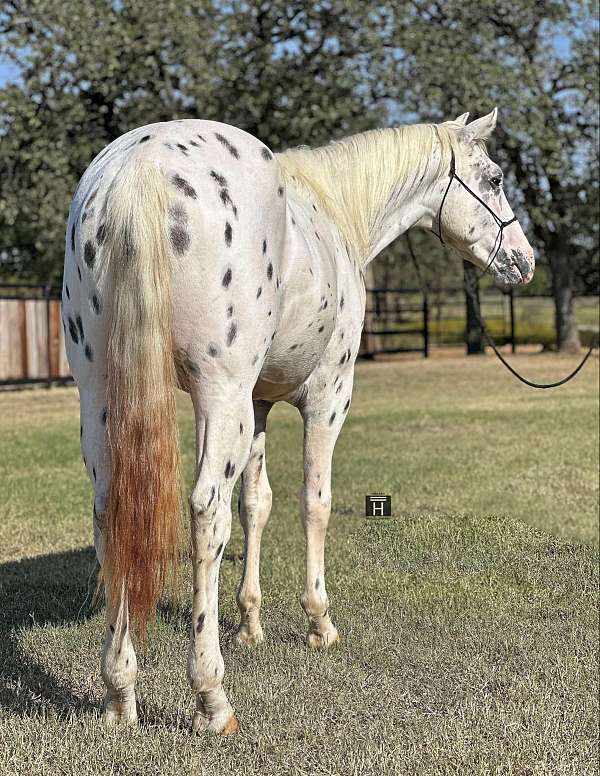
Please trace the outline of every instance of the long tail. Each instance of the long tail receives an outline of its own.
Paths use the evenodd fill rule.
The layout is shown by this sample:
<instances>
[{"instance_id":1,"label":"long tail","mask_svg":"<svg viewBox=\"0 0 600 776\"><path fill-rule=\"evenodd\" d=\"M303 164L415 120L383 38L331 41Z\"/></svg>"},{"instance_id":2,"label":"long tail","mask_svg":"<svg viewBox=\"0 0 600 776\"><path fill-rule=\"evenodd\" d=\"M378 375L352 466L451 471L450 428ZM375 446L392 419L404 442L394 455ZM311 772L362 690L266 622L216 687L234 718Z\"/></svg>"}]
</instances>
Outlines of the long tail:
<instances>
[{"instance_id":1,"label":"long tail","mask_svg":"<svg viewBox=\"0 0 600 776\"><path fill-rule=\"evenodd\" d=\"M124 585L128 597L129 613L136 620L142 634L155 612L157 601L169 583L176 580L180 556L181 508L180 463L175 398L176 377L173 357L171 284L167 229L168 196L165 179L157 166L141 160L131 160L117 175L108 191L104 227L105 242L97 263L98 281L104 276L113 297L107 360L107 438L111 475L106 512L106 538L103 574L108 599L116 605Z\"/></svg>"}]
</instances>

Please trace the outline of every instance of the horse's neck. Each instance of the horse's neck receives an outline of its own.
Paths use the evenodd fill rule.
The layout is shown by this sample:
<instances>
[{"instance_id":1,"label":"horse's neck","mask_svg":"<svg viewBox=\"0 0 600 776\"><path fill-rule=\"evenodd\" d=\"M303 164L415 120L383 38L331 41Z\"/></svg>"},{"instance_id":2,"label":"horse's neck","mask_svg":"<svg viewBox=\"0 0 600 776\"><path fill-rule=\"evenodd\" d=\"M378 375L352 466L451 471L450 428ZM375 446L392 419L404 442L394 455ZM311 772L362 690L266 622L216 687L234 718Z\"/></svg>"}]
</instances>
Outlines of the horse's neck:
<instances>
[{"instance_id":1,"label":"horse's neck","mask_svg":"<svg viewBox=\"0 0 600 776\"><path fill-rule=\"evenodd\" d=\"M410 228L416 224L427 226L432 216L432 209L426 198L418 194L409 197L403 202L391 208L382 214L372 242L373 247L370 253L363 262L363 269L391 243Z\"/></svg>"},{"instance_id":2,"label":"horse's neck","mask_svg":"<svg viewBox=\"0 0 600 776\"><path fill-rule=\"evenodd\" d=\"M368 256L363 261L364 268L382 251L397 238L414 226L425 228L430 228L433 223L437 206L438 192L438 181L428 176L413 189L391 196L388 202L384 204L382 211L378 216L371 242L372 248ZM436 162L434 157L432 163ZM435 153L439 152L437 148Z\"/></svg>"}]
</instances>

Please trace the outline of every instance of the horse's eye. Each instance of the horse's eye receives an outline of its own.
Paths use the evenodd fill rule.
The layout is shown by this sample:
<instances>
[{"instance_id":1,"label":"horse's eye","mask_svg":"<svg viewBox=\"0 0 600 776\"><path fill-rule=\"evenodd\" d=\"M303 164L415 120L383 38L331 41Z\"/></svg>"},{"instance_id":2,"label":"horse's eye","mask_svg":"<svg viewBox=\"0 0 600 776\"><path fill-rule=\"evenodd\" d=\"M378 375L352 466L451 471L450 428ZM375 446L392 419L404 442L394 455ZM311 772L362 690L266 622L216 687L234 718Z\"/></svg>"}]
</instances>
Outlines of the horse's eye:
<instances>
[{"instance_id":1,"label":"horse's eye","mask_svg":"<svg viewBox=\"0 0 600 776\"><path fill-rule=\"evenodd\" d=\"M503 182L502 176L495 176L490 179L490 181L491 185L495 188L499 188L502 186L502 182Z\"/></svg>"}]
</instances>

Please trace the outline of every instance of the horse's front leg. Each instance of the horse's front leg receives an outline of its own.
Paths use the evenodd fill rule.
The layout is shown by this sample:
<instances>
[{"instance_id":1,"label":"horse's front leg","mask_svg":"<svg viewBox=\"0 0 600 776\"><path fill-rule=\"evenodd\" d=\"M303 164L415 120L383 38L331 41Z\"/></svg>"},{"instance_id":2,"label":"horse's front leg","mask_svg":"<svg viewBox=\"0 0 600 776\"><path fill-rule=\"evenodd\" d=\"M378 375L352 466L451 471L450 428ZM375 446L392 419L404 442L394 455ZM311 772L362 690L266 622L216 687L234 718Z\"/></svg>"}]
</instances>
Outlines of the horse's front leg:
<instances>
[{"instance_id":1,"label":"horse's front leg","mask_svg":"<svg viewBox=\"0 0 600 776\"><path fill-rule=\"evenodd\" d=\"M337 401L331 400L318 407L305 406L302 411L304 423L304 481L301 493L301 505L306 543L306 585L300 601L309 619L307 645L315 648L327 648L339 639L338 632L329 615L329 603L325 582L324 554L326 533L331 509L331 469L334 447L345 416L345 411L336 409Z\"/></svg>"}]
</instances>

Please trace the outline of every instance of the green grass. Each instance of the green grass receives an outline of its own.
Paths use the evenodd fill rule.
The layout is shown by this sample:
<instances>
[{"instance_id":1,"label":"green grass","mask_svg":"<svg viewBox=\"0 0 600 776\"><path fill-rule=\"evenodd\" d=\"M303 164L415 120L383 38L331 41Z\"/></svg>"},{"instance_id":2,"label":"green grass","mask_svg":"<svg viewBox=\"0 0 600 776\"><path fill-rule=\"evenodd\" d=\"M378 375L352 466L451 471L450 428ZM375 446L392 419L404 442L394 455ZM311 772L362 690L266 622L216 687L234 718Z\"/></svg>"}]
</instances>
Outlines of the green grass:
<instances>
[{"instance_id":1,"label":"green grass","mask_svg":"<svg viewBox=\"0 0 600 776\"><path fill-rule=\"evenodd\" d=\"M305 620L298 601L303 582L303 536L298 514L302 429L295 409L277 405L270 418L267 452L275 505L264 543L262 572L265 643L251 652L235 645L235 591L241 570L242 538L237 519L222 567L221 618L226 687L243 728L236 738L190 737L188 728L194 703L185 678L189 597L161 611L145 651L139 654L139 728L107 731L98 722L102 688L98 662L103 629L101 612L89 609L95 577L91 533L91 490L79 456L77 394L72 388L0 394L0 775L51 774L397 774L591 774L597 772L598 406L597 356L574 382L554 392L535 392L515 382L491 357L359 364L353 405L334 456L333 511L327 548L327 578L333 616L343 640L328 654L310 654L304 646ZM516 357L517 367L535 379L552 379L567 372L574 359L549 355ZM375 490L392 494L394 519L376 522L362 517L364 494ZM186 396L180 404L186 480L190 485L193 467L193 423Z\"/></svg>"}]
</instances>

